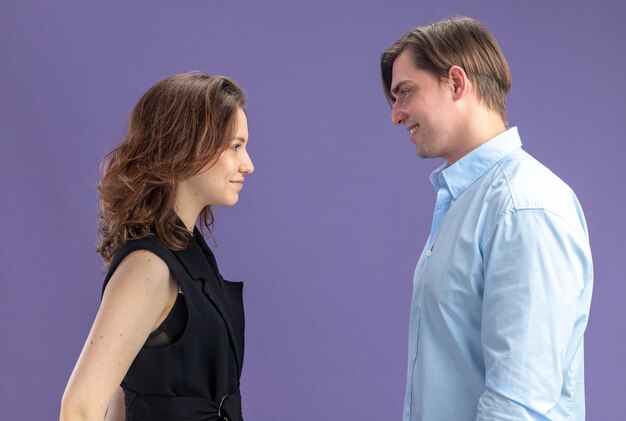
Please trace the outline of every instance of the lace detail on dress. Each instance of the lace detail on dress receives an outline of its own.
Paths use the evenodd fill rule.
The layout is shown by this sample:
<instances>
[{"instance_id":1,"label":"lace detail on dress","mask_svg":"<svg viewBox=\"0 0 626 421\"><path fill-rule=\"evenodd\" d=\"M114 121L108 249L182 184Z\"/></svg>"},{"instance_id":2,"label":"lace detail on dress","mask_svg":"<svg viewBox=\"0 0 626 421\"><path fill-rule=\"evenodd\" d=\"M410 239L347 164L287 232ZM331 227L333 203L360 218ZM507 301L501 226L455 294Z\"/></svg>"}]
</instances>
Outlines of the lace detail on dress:
<instances>
[{"instance_id":1,"label":"lace detail on dress","mask_svg":"<svg viewBox=\"0 0 626 421\"><path fill-rule=\"evenodd\" d=\"M179 287L179 293L173 306L166 318L156 330L150 333L143 347L154 348L161 348L172 344L178 340L184 332L188 317L186 304L182 292Z\"/></svg>"}]
</instances>

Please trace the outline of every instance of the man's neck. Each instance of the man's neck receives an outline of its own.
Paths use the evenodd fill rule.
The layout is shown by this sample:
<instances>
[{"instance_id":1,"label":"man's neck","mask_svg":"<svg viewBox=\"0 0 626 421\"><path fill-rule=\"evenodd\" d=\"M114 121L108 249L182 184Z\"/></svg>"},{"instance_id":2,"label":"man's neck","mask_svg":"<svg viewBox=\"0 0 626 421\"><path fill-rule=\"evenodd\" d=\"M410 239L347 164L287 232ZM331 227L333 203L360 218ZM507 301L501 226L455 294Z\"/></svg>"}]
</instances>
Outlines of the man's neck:
<instances>
[{"instance_id":1,"label":"man's neck","mask_svg":"<svg viewBox=\"0 0 626 421\"><path fill-rule=\"evenodd\" d=\"M450 165L457 161L478 147L500 134L506 131L506 126L499 114L489 110L481 109L465 120L465 124L461 125L458 129L459 137L455 155L446 159Z\"/></svg>"}]
</instances>

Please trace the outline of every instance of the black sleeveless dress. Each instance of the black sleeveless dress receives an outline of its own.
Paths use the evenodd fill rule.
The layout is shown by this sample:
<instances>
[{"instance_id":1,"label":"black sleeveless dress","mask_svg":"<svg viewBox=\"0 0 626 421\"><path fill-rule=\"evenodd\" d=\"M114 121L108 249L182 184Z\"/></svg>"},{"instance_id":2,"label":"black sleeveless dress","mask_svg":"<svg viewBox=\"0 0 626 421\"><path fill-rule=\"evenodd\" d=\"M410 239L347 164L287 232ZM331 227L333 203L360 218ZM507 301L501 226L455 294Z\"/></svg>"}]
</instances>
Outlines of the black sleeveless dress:
<instances>
[{"instance_id":1,"label":"black sleeveless dress","mask_svg":"<svg viewBox=\"0 0 626 421\"><path fill-rule=\"evenodd\" d=\"M167 265L178 283L187 308L188 319L184 332L174 343L164 347L143 347L131 365L122 383L125 396L127 421L243 421L239 388L244 348L244 316L242 296L243 283L225 281L220 274L213 254L196 228L187 248L181 251L173 251L164 246L157 238L152 236L126 242L116 252L104 282L103 291L116 268L125 256L136 250L148 250L159 256Z\"/></svg>"}]
</instances>

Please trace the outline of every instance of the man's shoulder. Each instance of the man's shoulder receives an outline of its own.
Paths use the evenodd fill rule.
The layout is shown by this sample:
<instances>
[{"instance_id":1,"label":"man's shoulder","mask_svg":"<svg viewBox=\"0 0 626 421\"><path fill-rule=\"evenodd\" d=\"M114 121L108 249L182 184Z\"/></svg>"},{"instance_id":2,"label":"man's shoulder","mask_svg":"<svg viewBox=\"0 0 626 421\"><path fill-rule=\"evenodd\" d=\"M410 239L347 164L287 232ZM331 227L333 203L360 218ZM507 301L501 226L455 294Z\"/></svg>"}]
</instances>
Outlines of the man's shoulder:
<instances>
[{"instance_id":1,"label":"man's shoulder","mask_svg":"<svg viewBox=\"0 0 626 421\"><path fill-rule=\"evenodd\" d=\"M518 149L505 157L498 164L498 168L505 180L507 188L513 202L514 210L535 209L543 209L557 212L565 206L571 205L576 196L570 187L547 167L522 149Z\"/></svg>"}]
</instances>

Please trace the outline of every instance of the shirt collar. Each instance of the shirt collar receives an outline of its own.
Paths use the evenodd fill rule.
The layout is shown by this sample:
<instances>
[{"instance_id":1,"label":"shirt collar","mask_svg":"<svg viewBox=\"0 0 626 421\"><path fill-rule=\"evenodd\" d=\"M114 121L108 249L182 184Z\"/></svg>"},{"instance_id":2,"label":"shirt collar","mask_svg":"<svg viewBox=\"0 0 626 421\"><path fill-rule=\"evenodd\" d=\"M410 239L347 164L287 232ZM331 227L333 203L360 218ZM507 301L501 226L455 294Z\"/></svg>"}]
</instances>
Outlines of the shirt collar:
<instances>
[{"instance_id":1,"label":"shirt collar","mask_svg":"<svg viewBox=\"0 0 626 421\"><path fill-rule=\"evenodd\" d=\"M451 165L447 163L443 164L432 173L429 178L436 190L443 188L447 188L454 199L456 199L470 186L505 156L522 145L518 132L517 127L512 127L481 145Z\"/></svg>"}]
</instances>

